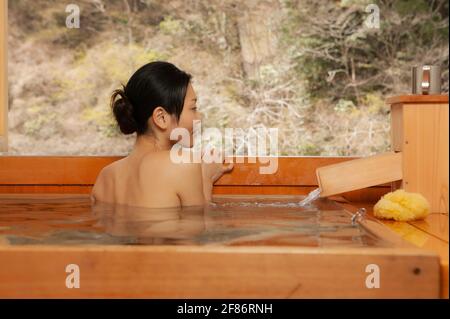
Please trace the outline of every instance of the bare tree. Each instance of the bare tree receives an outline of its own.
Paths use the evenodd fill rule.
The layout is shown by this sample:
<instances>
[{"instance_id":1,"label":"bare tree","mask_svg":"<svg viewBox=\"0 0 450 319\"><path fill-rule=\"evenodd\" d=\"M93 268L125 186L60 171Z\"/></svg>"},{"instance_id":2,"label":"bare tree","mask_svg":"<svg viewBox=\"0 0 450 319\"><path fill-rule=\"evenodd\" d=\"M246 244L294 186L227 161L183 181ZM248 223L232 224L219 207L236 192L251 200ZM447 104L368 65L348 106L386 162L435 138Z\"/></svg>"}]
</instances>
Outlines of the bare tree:
<instances>
[{"instance_id":1,"label":"bare tree","mask_svg":"<svg viewBox=\"0 0 450 319\"><path fill-rule=\"evenodd\" d=\"M268 61L274 54L276 37L272 28L270 17L270 12L275 11L279 1L261 1L251 0L245 2L240 16L238 20L239 39L241 48L242 63L245 74L248 78L260 78L260 66Z\"/></svg>"}]
</instances>

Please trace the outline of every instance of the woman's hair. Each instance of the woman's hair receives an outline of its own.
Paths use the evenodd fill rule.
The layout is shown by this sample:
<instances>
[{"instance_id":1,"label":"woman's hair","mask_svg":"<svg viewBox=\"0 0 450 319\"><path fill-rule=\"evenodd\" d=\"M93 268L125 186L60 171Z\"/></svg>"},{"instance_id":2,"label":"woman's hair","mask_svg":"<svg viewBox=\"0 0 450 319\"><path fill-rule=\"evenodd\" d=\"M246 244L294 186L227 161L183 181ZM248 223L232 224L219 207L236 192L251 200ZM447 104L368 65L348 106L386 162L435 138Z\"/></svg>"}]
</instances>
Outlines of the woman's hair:
<instances>
[{"instance_id":1,"label":"woman's hair","mask_svg":"<svg viewBox=\"0 0 450 319\"><path fill-rule=\"evenodd\" d=\"M187 88L191 78L191 75L179 69L174 65L168 62L156 61L147 64L138 69L131 77L126 85L122 89L118 89L114 91L111 97L111 107L115 118L118 123L120 129L123 134L131 134L135 132L139 135L145 133L148 128L148 120L152 115L155 108L159 106L163 107L169 114L176 116L178 122L183 108Z\"/></svg>"}]
</instances>

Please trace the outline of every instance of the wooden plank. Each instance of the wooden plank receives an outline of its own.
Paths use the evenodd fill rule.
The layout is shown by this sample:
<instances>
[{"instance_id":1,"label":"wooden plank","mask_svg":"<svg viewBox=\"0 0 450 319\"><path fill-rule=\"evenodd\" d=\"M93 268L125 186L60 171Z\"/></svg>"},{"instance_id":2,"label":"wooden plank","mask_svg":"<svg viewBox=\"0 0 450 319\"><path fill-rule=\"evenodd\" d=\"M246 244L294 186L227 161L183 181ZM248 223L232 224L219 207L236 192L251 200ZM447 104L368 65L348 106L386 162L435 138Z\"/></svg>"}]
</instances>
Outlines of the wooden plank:
<instances>
[{"instance_id":1,"label":"wooden plank","mask_svg":"<svg viewBox=\"0 0 450 319\"><path fill-rule=\"evenodd\" d=\"M8 72L7 63L7 37L8 31L7 24L8 26L7 4L7 0L0 0L0 151L7 151L8 147L8 81L7 76Z\"/></svg>"},{"instance_id":2,"label":"wooden plank","mask_svg":"<svg viewBox=\"0 0 450 319\"><path fill-rule=\"evenodd\" d=\"M401 152L403 147L403 104L393 104L391 107L391 150L395 152Z\"/></svg>"},{"instance_id":3,"label":"wooden plank","mask_svg":"<svg viewBox=\"0 0 450 319\"><path fill-rule=\"evenodd\" d=\"M414 104L403 108L404 127L403 164L403 184L406 191L420 193L427 198L431 205L431 211L434 212L448 213L449 179L449 104L434 104L425 106L425 104Z\"/></svg>"},{"instance_id":4,"label":"wooden plank","mask_svg":"<svg viewBox=\"0 0 450 319\"><path fill-rule=\"evenodd\" d=\"M449 297L449 286L448 282L449 274L449 248L448 243L433 236L421 230L409 223L390 221L383 221L383 224L393 230L405 240L423 249L438 253L440 257L440 274L441 278L440 281L441 290L440 297L448 299Z\"/></svg>"},{"instance_id":5,"label":"wooden plank","mask_svg":"<svg viewBox=\"0 0 450 319\"><path fill-rule=\"evenodd\" d=\"M449 255L448 232L448 215L442 214L432 214L424 221L400 222L389 220L384 220L380 219L379 222L390 229L403 239L420 248L437 253L440 258L440 282L441 290L440 297L447 299L449 298ZM352 203L338 203L351 212L355 213L359 207L365 207L368 215L373 217L373 204L361 202L359 203L354 202ZM436 234L445 236L445 226L447 229L447 240L440 239ZM428 232L423 229L422 223L429 225ZM446 221L441 219L445 215L447 225L442 225ZM438 216L439 219L430 216ZM419 225L422 227L417 227Z\"/></svg>"},{"instance_id":6,"label":"wooden plank","mask_svg":"<svg viewBox=\"0 0 450 319\"><path fill-rule=\"evenodd\" d=\"M86 185L50 185L46 184L42 185L18 185L10 184L8 185L0 185L0 194L21 194L19 193L28 194L56 193L62 194L87 194L91 192L93 186L92 184Z\"/></svg>"},{"instance_id":7,"label":"wooden plank","mask_svg":"<svg viewBox=\"0 0 450 319\"><path fill-rule=\"evenodd\" d=\"M379 219L381 223L398 234L402 238L418 247L431 251L437 252L441 258L443 260L448 262L449 256L448 243L416 227L410 223ZM366 208L368 216L373 217L373 204L352 202L348 204L343 203L339 203L339 205L352 212L356 212L357 208L362 207Z\"/></svg>"},{"instance_id":8,"label":"wooden plank","mask_svg":"<svg viewBox=\"0 0 450 319\"><path fill-rule=\"evenodd\" d=\"M280 195L284 194L289 195L305 195L316 188L318 186L243 186L219 185L213 187L213 194L253 194ZM92 189L92 185L0 185L0 194L80 194L89 194ZM378 187L372 187L341 194L341 196L348 201L367 202L373 203L378 201L381 197L390 191L390 188L386 186L382 186Z\"/></svg>"},{"instance_id":9,"label":"wooden plank","mask_svg":"<svg viewBox=\"0 0 450 319\"><path fill-rule=\"evenodd\" d=\"M121 156L64 156L60 157L46 156L4 156L0 158L0 184L20 184L24 185L29 184L42 184L65 185L76 184L80 185L87 184L94 184L97 176L101 169L107 165L122 158Z\"/></svg>"},{"instance_id":10,"label":"wooden plank","mask_svg":"<svg viewBox=\"0 0 450 319\"><path fill-rule=\"evenodd\" d=\"M105 166L124 157L117 156L101 157L85 157L67 156L63 157L13 156L0 157L0 193L81 193L85 194L90 193L98 173ZM233 172L222 177L215 185L213 190L213 194L300 194L304 195L315 189L318 185L314 171L319 167L356 159L352 157L279 157L278 162L278 170L276 174L270 175L259 174L259 167L258 163L235 164ZM389 183L373 187L342 193L345 198L351 201L359 201L374 202L391 190Z\"/></svg>"},{"instance_id":11,"label":"wooden plank","mask_svg":"<svg viewBox=\"0 0 450 319\"><path fill-rule=\"evenodd\" d=\"M64 156L60 157L46 156L2 156L0 160L0 184L42 185L47 184L61 185L80 184L94 184L98 174L103 167L124 157L121 156ZM281 185L285 186L296 185L306 186L311 185L317 185L317 180L314 172L319 167L357 159L354 157L278 157L278 171L274 174L259 174L259 167L267 165L256 163L236 163L232 172L223 176L215 185Z\"/></svg>"},{"instance_id":12,"label":"wooden plank","mask_svg":"<svg viewBox=\"0 0 450 319\"><path fill-rule=\"evenodd\" d=\"M380 154L342 163L321 167L316 171L318 183L322 191L322 196L328 196L359 189L399 180L402 180L402 153L387 152Z\"/></svg>"},{"instance_id":13,"label":"wooden plank","mask_svg":"<svg viewBox=\"0 0 450 319\"><path fill-rule=\"evenodd\" d=\"M0 194L0 199L7 200L11 200L20 199L18 200L30 199L34 200L35 199L68 199L66 198L73 199L83 199L87 201L89 201L89 196L86 194L61 194L53 193L41 194L43 193L35 194L28 194L14 193L10 193L8 194Z\"/></svg>"},{"instance_id":14,"label":"wooden plank","mask_svg":"<svg viewBox=\"0 0 450 319\"><path fill-rule=\"evenodd\" d=\"M317 185L317 180L314 173L317 168L323 166L336 163L341 163L355 159L355 157L313 157L293 156L291 157L278 157L278 168L275 174L261 174L259 169L268 164L252 163L235 163L233 171L229 174L224 175L215 185L286 185L297 185L308 186Z\"/></svg>"},{"instance_id":15,"label":"wooden plank","mask_svg":"<svg viewBox=\"0 0 450 319\"><path fill-rule=\"evenodd\" d=\"M449 218L448 214L436 213L432 213L423 220L414 221L408 222L412 225L431 235L436 237L442 240L447 243L449 243Z\"/></svg>"},{"instance_id":16,"label":"wooden plank","mask_svg":"<svg viewBox=\"0 0 450 319\"><path fill-rule=\"evenodd\" d=\"M311 186L259 186L255 187L249 186L231 186L215 185L213 189L213 194L221 195L224 194L232 194L236 195L243 194L262 194L273 195L277 194L280 195L284 194L289 195L305 195L317 188L317 185ZM348 201L366 202L375 203L384 195L390 191L390 188L386 186L380 186L378 187L371 187L340 194L342 198Z\"/></svg>"},{"instance_id":17,"label":"wooden plank","mask_svg":"<svg viewBox=\"0 0 450 319\"><path fill-rule=\"evenodd\" d=\"M2 247L0 249L0 258L3 262L0 268L0 297L6 298L103 297L194 298L401 298L439 298L439 264L435 255L415 250L382 248L378 249L339 249L327 250L311 248L275 247L147 246L143 247L111 246L70 247L28 246ZM77 264L80 268L80 289L67 289L65 283L67 274L64 270L68 264ZM368 289L365 285L367 276L366 267L370 264L377 264L380 269L381 284L379 289Z\"/></svg>"},{"instance_id":18,"label":"wooden plank","mask_svg":"<svg viewBox=\"0 0 450 319\"><path fill-rule=\"evenodd\" d=\"M448 103L449 99L448 100L448 95L414 95L410 94L412 95L400 95L387 98L386 103L388 104L405 103L409 104L410 103L424 103L428 104L437 103Z\"/></svg>"}]
</instances>

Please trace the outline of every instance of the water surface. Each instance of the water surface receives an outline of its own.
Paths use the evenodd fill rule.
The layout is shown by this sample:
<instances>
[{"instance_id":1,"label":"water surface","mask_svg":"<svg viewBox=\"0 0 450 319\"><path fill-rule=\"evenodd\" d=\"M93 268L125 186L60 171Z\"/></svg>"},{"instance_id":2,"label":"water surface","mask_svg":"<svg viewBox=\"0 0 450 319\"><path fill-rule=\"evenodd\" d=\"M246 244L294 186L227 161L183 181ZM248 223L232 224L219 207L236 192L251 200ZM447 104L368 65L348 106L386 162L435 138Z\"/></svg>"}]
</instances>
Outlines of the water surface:
<instances>
[{"instance_id":1,"label":"water surface","mask_svg":"<svg viewBox=\"0 0 450 319\"><path fill-rule=\"evenodd\" d=\"M0 198L0 245L33 245L37 244L56 245L213 245L240 246L286 246L309 247L361 247L372 246L383 247L389 245L358 224L352 226L350 214L334 202L327 199L318 199L306 206L301 207L298 200L249 198L217 198L216 203L208 207L194 207L182 209L155 209L99 203L92 205L88 196L72 195L42 198L13 197L9 198L4 195Z\"/></svg>"}]
</instances>

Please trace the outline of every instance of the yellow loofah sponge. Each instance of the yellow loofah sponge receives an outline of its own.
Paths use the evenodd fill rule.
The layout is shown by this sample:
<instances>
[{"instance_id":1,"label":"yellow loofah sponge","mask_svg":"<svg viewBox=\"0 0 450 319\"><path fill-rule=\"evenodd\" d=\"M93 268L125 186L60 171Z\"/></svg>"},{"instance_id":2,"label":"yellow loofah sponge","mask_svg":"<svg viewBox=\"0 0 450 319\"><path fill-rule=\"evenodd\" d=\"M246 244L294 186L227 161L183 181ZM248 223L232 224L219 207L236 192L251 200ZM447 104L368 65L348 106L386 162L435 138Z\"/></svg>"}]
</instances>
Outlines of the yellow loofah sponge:
<instances>
[{"instance_id":1,"label":"yellow loofah sponge","mask_svg":"<svg viewBox=\"0 0 450 319\"><path fill-rule=\"evenodd\" d=\"M400 189L386 194L378 201L374 207L374 216L378 218L389 219L393 219L399 221L408 221L425 218L430 213L430 205L425 197L418 193L410 193Z\"/></svg>"}]
</instances>

